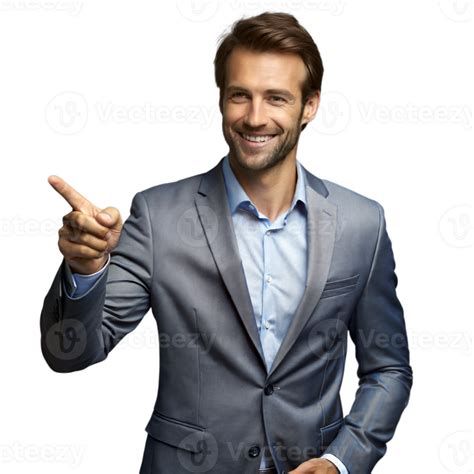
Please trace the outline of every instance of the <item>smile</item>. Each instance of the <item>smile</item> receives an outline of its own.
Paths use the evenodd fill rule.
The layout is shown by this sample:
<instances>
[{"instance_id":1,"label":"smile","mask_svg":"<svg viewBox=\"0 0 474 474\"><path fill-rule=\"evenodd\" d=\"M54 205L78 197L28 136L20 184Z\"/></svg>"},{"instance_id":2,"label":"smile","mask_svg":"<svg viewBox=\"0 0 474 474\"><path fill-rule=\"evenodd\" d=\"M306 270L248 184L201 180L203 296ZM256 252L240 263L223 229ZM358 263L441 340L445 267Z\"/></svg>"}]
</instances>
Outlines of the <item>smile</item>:
<instances>
[{"instance_id":1,"label":"smile","mask_svg":"<svg viewBox=\"0 0 474 474\"><path fill-rule=\"evenodd\" d=\"M239 136L242 138L243 142L251 146L258 147L263 146L270 142L276 135L249 135L244 133L238 132Z\"/></svg>"}]
</instances>

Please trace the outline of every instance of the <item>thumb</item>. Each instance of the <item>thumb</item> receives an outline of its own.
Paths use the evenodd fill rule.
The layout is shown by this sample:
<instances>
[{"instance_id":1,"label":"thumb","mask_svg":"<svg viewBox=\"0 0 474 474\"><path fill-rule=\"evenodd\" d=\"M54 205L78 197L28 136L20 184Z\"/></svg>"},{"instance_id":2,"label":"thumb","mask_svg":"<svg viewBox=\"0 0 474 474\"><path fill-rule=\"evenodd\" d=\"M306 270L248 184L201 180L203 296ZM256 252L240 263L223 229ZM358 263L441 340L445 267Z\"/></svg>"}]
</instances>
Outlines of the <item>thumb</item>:
<instances>
[{"instance_id":1,"label":"thumb","mask_svg":"<svg viewBox=\"0 0 474 474\"><path fill-rule=\"evenodd\" d=\"M121 218L120 213L117 208L113 207L108 207L103 209L96 215L96 219L100 224L115 230L120 230L122 226L122 222Z\"/></svg>"}]
</instances>

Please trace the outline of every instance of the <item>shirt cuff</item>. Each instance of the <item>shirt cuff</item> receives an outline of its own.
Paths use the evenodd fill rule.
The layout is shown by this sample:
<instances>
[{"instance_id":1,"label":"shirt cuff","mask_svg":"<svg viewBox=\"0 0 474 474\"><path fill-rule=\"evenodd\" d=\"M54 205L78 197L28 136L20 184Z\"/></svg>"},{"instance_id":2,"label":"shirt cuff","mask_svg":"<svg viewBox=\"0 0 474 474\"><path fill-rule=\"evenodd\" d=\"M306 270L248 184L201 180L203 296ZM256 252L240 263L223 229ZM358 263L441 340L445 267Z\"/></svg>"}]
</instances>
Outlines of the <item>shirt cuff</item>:
<instances>
[{"instance_id":1,"label":"shirt cuff","mask_svg":"<svg viewBox=\"0 0 474 474\"><path fill-rule=\"evenodd\" d=\"M322 458L326 458L336 466L340 473L341 474L349 474L345 466L337 457L333 455L328 453L329 454L324 454L320 457Z\"/></svg>"},{"instance_id":2,"label":"shirt cuff","mask_svg":"<svg viewBox=\"0 0 474 474\"><path fill-rule=\"evenodd\" d=\"M107 267L110 261L111 257L109 253L107 261L103 267L93 274L85 275L77 273L73 273L70 268L66 261L65 264L65 285L67 293L69 297L79 297L87 292L94 284L96 280L100 277Z\"/></svg>"}]
</instances>

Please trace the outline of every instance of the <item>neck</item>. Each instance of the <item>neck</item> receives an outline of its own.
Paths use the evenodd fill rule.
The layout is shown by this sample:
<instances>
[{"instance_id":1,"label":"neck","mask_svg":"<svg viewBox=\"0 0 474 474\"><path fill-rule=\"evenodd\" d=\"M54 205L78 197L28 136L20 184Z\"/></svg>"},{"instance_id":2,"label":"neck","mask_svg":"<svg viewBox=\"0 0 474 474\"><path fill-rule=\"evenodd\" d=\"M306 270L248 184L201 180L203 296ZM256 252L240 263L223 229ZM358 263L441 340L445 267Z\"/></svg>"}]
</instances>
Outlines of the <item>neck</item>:
<instances>
[{"instance_id":1,"label":"neck","mask_svg":"<svg viewBox=\"0 0 474 474\"><path fill-rule=\"evenodd\" d=\"M296 160L296 156L289 155L274 166L268 169L256 171L241 167L229 154L229 163L238 181L249 197L255 204L259 212L265 215L272 222L282 213L289 209L295 193L297 179Z\"/></svg>"}]
</instances>

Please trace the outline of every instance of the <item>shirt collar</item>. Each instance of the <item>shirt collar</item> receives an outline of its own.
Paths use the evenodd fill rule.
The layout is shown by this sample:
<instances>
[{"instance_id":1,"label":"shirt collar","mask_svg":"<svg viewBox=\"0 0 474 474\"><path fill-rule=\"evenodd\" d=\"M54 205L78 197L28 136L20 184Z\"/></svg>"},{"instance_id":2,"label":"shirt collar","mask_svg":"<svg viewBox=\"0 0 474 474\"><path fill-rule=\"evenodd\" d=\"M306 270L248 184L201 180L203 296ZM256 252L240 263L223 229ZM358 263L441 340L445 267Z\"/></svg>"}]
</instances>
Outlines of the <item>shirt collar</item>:
<instances>
[{"instance_id":1,"label":"shirt collar","mask_svg":"<svg viewBox=\"0 0 474 474\"><path fill-rule=\"evenodd\" d=\"M228 201L231 213L232 214L236 211L238 207L243 207L251 210L254 214L259 215L256 207L242 187L229 164L229 158L226 154L222 164L222 168ZM287 213L291 212L298 202L301 201L305 208L307 207L304 172L301 165L297 159L296 161L297 175L297 181L294 196L290 208ZM250 204L254 208L249 208Z\"/></svg>"}]
</instances>

